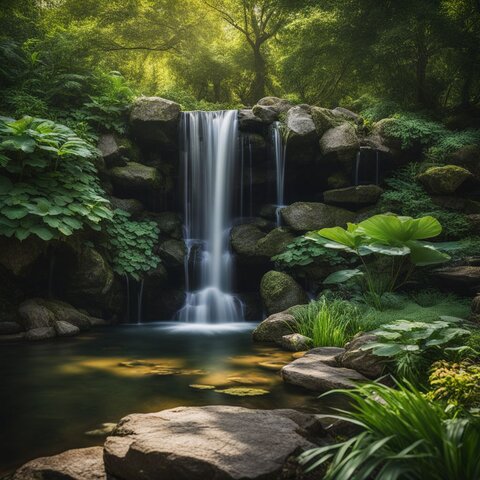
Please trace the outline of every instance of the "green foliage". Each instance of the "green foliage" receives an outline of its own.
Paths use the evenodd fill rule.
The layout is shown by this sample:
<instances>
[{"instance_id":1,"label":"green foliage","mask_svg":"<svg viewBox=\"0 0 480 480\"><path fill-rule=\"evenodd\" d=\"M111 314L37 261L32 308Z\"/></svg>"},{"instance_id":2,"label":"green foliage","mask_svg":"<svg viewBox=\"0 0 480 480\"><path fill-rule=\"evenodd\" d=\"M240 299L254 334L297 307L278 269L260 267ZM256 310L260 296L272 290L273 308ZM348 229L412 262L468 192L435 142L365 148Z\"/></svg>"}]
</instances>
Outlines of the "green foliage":
<instances>
[{"instance_id":1,"label":"green foliage","mask_svg":"<svg viewBox=\"0 0 480 480\"><path fill-rule=\"evenodd\" d=\"M441 233L442 228L438 220L430 216L414 219L410 217L401 217L394 215L376 215L358 224L349 223L346 229L340 227L326 228L312 234L307 234L308 238L320 243L325 247L352 253L361 259L364 269L343 270L335 272L324 280L325 285L343 283L355 278L360 278L365 280L367 290L371 299L380 310L380 297L384 292L396 290L407 282L415 267L433 265L447 261L450 257L436 249L434 245L425 243L422 240L437 236ZM363 258L371 254L379 255L389 260L389 268L385 268L385 262L367 262ZM318 236L324 238L319 241Z\"/></svg>"},{"instance_id":2,"label":"green foliage","mask_svg":"<svg viewBox=\"0 0 480 480\"><path fill-rule=\"evenodd\" d=\"M109 247L112 257L113 268L117 273L122 275L126 274L138 280L144 273L156 268L160 262L160 258L154 253L154 247L159 235L159 230L156 222L144 221L134 221L130 219L130 214L117 208L114 212L112 221L108 224L106 229L109 240Z\"/></svg>"},{"instance_id":3,"label":"green foliage","mask_svg":"<svg viewBox=\"0 0 480 480\"><path fill-rule=\"evenodd\" d=\"M439 361L434 363L429 378L429 386L430 390L426 397L433 401L444 401L456 408L460 407L464 409L476 409L480 408L480 365L468 361L456 362Z\"/></svg>"},{"instance_id":4,"label":"green foliage","mask_svg":"<svg viewBox=\"0 0 480 480\"><path fill-rule=\"evenodd\" d=\"M429 215L437 218L443 227L442 237L446 239L454 239L461 238L468 234L471 227L467 217L461 213L447 210L436 205L421 185L414 179L419 172L418 164L412 163L397 171L394 176L386 180L388 188L382 196L379 207L384 211L391 211L406 216L424 216Z\"/></svg>"},{"instance_id":5,"label":"green foliage","mask_svg":"<svg viewBox=\"0 0 480 480\"><path fill-rule=\"evenodd\" d=\"M433 145L443 137L447 132L444 126L440 123L436 122L417 114L409 113L402 113L394 116L394 121L388 123L384 126L384 130L387 135L400 141L403 149L409 149L413 147L427 147Z\"/></svg>"},{"instance_id":6,"label":"green foliage","mask_svg":"<svg viewBox=\"0 0 480 480\"><path fill-rule=\"evenodd\" d=\"M376 122L382 119L390 117L402 110L396 101L380 99L368 94L365 94L355 100L350 102L348 106L355 111L359 111L362 116L369 122Z\"/></svg>"},{"instance_id":7,"label":"green foliage","mask_svg":"<svg viewBox=\"0 0 480 480\"><path fill-rule=\"evenodd\" d=\"M439 321L423 322L407 320L398 320L372 332L378 337L377 341L363 345L362 350L371 350L374 355L388 358L394 366L395 374L400 378L413 382L421 380L425 372L425 368L434 361L459 352L458 347L464 344L465 340L470 336L471 332L465 328L461 328L461 320L454 317L441 316Z\"/></svg>"},{"instance_id":8,"label":"green foliage","mask_svg":"<svg viewBox=\"0 0 480 480\"><path fill-rule=\"evenodd\" d=\"M352 401L351 411L341 411L341 419L362 427L362 432L344 442L310 450L301 455L300 461L309 471L328 463L328 469L323 479L328 480L371 480L425 479L436 480L459 479L474 480L480 477L480 427L477 419L446 411L441 403L430 401L411 385L394 389L378 384L369 384L344 392Z\"/></svg>"},{"instance_id":9,"label":"green foliage","mask_svg":"<svg viewBox=\"0 0 480 480\"><path fill-rule=\"evenodd\" d=\"M337 346L342 347L357 333L363 329L360 309L355 305L348 301L337 299L330 299L323 297L317 301L313 301L305 306L299 306L291 310L296 322L294 329L295 331L312 339L314 346Z\"/></svg>"},{"instance_id":10,"label":"green foliage","mask_svg":"<svg viewBox=\"0 0 480 480\"><path fill-rule=\"evenodd\" d=\"M101 221L112 218L109 203L99 185L96 170L91 160L95 154L95 149L77 136L67 127L47 120L25 117L19 120L0 118L0 234L10 237L14 235L21 241L33 234L46 241L63 236L67 236L86 226L99 231Z\"/></svg>"},{"instance_id":11,"label":"green foliage","mask_svg":"<svg viewBox=\"0 0 480 480\"><path fill-rule=\"evenodd\" d=\"M474 129L467 129L467 130L452 132L447 132L428 150L427 155L430 160L434 162L443 162L447 161L449 155L468 145L480 145L480 130Z\"/></svg>"},{"instance_id":12,"label":"green foliage","mask_svg":"<svg viewBox=\"0 0 480 480\"><path fill-rule=\"evenodd\" d=\"M297 238L286 247L285 251L278 255L274 256L271 260L276 263L279 267L290 268L305 266L314 263L324 263L332 266L345 264L350 261L336 252L324 247L320 244L304 236Z\"/></svg>"}]
</instances>

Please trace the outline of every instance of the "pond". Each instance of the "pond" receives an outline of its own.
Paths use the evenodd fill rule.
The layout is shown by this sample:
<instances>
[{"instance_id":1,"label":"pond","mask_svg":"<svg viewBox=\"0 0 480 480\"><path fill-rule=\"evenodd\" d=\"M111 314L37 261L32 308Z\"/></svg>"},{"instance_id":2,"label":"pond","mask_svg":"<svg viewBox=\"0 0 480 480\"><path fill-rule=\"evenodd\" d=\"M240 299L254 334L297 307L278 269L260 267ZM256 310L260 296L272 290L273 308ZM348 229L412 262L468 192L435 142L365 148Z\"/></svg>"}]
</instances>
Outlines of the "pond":
<instances>
[{"instance_id":1,"label":"pond","mask_svg":"<svg viewBox=\"0 0 480 480\"><path fill-rule=\"evenodd\" d=\"M105 327L74 338L41 343L2 345L0 353L0 372L2 380L2 407L0 411L1 436L0 443L0 474L6 473L28 460L41 456L50 455L69 449L102 444L105 437L85 434L100 427L104 423L114 423L127 414L139 412L152 412L179 406L218 404L235 405L254 408L294 408L305 411L321 412L329 409L326 400L317 400L317 395L284 385L279 375L279 370L283 364L292 360L292 354L269 346L251 343L251 334L254 324L227 324L214 326L162 323ZM255 396L235 396L230 393L239 394L249 393L260 394Z\"/></svg>"}]
</instances>

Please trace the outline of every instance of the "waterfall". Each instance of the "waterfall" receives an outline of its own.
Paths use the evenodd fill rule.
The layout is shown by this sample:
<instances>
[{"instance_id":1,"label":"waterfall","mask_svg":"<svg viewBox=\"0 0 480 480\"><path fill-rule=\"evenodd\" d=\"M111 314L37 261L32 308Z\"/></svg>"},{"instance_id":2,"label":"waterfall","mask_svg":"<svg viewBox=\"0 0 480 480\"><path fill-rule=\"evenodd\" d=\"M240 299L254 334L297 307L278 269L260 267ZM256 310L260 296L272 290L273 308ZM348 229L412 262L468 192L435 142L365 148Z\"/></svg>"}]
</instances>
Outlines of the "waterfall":
<instances>
[{"instance_id":1,"label":"waterfall","mask_svg":"<svg viewBox=\"0 0 480 480\"><path fill-rule=\"evenodd\" d=\"M187 112L182 115L181 126L181 159L183 171L184 191L185 238L189 253L186 262L185 272L186 278L186 303L176 316L180 321L198 323L218 323L239 321L243 319L242 303L232 294L233 265L229 247L229 235L232 224L235 189L238 137L237 110L214 112Z\"/></svg>"},{"instance_id":2,"label":"waterfall","mask_svg":"<svg viewBox=\"0 0 480 480\"><path fill-rule=\"evenodd\" d=\"M281 225L280 209L284 207L285 200L284 195L285 173L286 147L286 142L284 145L280 126L280 122L275 122L272 126L272 135L276 173L276 220L277 226Z\"/></svg>"}]
</instances>

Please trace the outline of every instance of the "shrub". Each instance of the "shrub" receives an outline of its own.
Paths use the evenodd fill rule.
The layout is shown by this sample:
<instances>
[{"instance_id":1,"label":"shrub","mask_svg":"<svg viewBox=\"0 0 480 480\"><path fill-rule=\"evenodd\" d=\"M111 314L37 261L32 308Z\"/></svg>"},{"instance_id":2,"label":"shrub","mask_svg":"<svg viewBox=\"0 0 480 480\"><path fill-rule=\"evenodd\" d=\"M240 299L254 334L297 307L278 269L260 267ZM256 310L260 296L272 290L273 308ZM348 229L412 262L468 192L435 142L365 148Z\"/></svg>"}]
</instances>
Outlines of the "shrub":
<instances>
[{"instance_id":1,"label":"shrub","mask_svg":"<svg viewBox=\"0 0 480 480\"><path fill-rule=\"evenodd\" d=\"M436 162L443 162L447 160L449 155L462 148L469 145L480 145L480 130L472 129L447 133L443 136L428 150L427 155L430 160Z\"/></svg>"},{"instance_id":2,"label":"shrub","mask_svg":"<svg viewBox=\"0 0 480 480\"><path fill-rule=\"evenodd\" d=\"M461 238L468 234L471 228L470 223L465 215L461 213L447 210L436 205L421 185L416 181L416 177L419 172L419 168L418 164L412 163L396 172L394 176L386 180L388 188L382 196L379 206L382 211L390 211L405 216L435 216L443 227L442 237L446 239L456 239Z\"/></svg>"},{"instance_id":3,"label":"shrub","mask_svg":"<svg viewBox=\"0 0 480 480\"><path fill-rule=\"evenodd\" d=\"M341 270L332 274L324 280L324 284L333 284L342 283L354 278L364 280L366 285L366 289L371 300L381 309L380 296L387 291L394 291L407 282L415 267L433 265L447 261L450 257L446 254L439 251L433 245L420 241L440 235L442 229L441 225L435 218L428 216L416 219L409 217L398 217L394 215L376 215L358 224L349 223L347 229L341 227L325 228L307 237L318 243L317 235L329 241L322 240L321 244L328 248L345 251L354 254L362 261L363 269ZM390 265L386 269L385 262L367 262L363 258L371 254L381 256L388 260Z\"/></svg>"},{"instance_id":4,"label":"shrub","mask_svg":"<svg viewBox=\"0 0 480 480\"><path fill-rule=\"evenodd\" d=\"M429 379L429 384L430 390L426 396L433 401L441 400L446 402L456 408L474 409L480 407L480 365L468 361L456 362L439 361L433 364Z\"/></svg>"},{"instance_id":5,"label":"shrub","mask_svg":"<svg viewBox=\"0 0 480 480\"><path fill-rule=\"evenodd\" d=\"M378 337L377 341L363 345L362 350L371 350L374 355L388 358L392 365L395 373L398 377L413 382L421 381L426 368L435 361L459 352L459 348L470 335L470 331L461 327L461 320L453 317L442 316L439 321L423 322L407 320L398 320L372 332Z\"/></svg>"},{"instance_id":6,"label":"shrub","mask_svg":"<svg viewBox=\"0 0 480 480\"><path fill-rule=\"evenodd\" d=\"M301 455L300 462L310 471L329 462L328 470L323 478L327 480L370 480L419 479L440 480L452 479L473 480L480 478L480 429L477 419L467 416L455 416L444 409L442 404L429 401L411 385L407 387L399 385L397 390L378 384L369 384L344 392L352 401L352 411L341 411L341 418L362 428L362 432L350 439L340 443L310 450Z\"/></svg>"},{"instance_id":7,"label":"shrub","mask_svg":"<svg viewBox=\"0 0 480 480\"><path fill-rule=\"evenodd\" d=\"M401 107L395 102L390 100L380 99L367 94L365 94L353 101L350 106L355 111L359 111L365 119L371 122L376 122L380 120L391 116L401 111Z\"/></svg>"},{"instance_id":8,"label":"shrub","mask_svg":"<svg viewBox=\"0 0 480 480\"><path fill-rule=\"evenodd\" d=\"M107 232L109 240L108 248L111 253L113 268L117 273L122 275L126 274L131 276L137 280L141 279L142 274L157 267L160 262L160 258L154 254L154 247L159 235L159 230L156 222L146 221L131 221L130 214L117 208L114 212L113 219L107 226Z\"/></svg>"},{"instance_id":9,"label":"shrub","mask_svg":"<svg viewBox=\"0 0 480 480\"><path fill-rule=\"evenodd\" d=\"M345 300L333 299L328 299L324 297L317 301L314 301L307 305L295 308L292 312L296 322L295 331L312 339L315 346L337 346L342 347L357 333L362 330L361 313L359 309L353 304Z\"/></svg>"},{"instance_id":10,"label":"shrub","mask_svg":"<svg viewBox=\"0 0 480 480\"><path fill-rule=\"evenodd\" d=\"M297 238L285 248L285 251L278 255L274 256L271 260L276 263L279 267L290 268L309 265L315 262L319 263L321 262L333 266L348 263L348 259L346 259L336 252L324 247L320 244L313 242L309 239L303 236Z\"/></svg>"},{"instance_id":11,"label":"shrub","mask_svg":"<svg viewBox=\"0 0 480 480\"><path fill-rule=\"evenodd\" d=\"M46 241L58 237L71 235L75 231L87 226L98 231L102 220L111 219L111 212L108 201L99 185L95 167L91 161L95 153L95 149L77 136L67 127L50 121L28 117L17 120L0 118L0 234L10 237L14 235L21 241L33 234Z\"/></svg>"}]
</instances>

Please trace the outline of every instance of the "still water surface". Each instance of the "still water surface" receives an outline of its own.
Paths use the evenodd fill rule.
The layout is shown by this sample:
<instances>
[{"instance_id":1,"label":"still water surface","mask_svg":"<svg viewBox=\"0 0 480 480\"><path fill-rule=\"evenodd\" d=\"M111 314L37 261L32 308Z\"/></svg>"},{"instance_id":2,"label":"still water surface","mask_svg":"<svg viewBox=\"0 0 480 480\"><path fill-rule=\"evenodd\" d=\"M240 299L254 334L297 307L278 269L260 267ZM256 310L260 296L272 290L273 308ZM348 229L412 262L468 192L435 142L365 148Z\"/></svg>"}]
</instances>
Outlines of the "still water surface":
<instances>
[{"instance_id":1,"label":"still water surface","mask_svg":"<svg viewBox=\"0 0 480 480\"><path fill-rule=\"evenodd\" d=\"M212 329L210 325L193 327L183 324L162 324L130 325L99 329L74 338L34 344L1 345L0 350L0 371L2 388L0 415L0 474L8 472L28 460L41 456L54 454L68 449L103 444L104 437L86 435L86 432L98 429L103 423L116 422L125 415L136 412L152 412L179 406L218 404L236 405L254 408L294 408L306 411L326 411L327 405L313 395L283 384L278 372L282 364L292 360L292 355L272 347L252 343L251 334L254 324L228 324ZM218 391L239 387L260 389L269 392L258 396L234 396ZM212 389L203 389L197 385L206 386Z\"/></svg>"}]
</instances>

